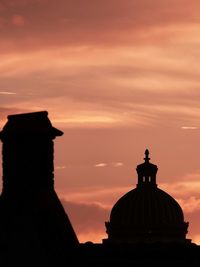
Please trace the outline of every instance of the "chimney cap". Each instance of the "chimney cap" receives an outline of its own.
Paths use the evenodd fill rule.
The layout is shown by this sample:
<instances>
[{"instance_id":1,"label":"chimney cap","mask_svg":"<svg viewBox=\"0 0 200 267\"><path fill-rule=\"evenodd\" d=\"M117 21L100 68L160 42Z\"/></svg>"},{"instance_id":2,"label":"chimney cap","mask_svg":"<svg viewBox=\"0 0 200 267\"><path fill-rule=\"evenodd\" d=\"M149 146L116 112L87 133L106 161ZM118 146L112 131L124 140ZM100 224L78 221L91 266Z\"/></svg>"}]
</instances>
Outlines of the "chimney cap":
<instances>
[{"instance_id":1,"label":"chimney cap","mask_svg":"<svg viewBox=\"0 0 200 267\"><path fill-rule=\"evenodd\" d=\"M53 139L54 137L63 135L63 132L52 126L52 125L48 117L48 112L46 111L41 111L37 112L25 113L20 114L16 114L8 115L8 120L6 124L4 125L3 129L0 133L0 138L1 140L15 136L34 136L47 135L52 137Z\"/></svg>"}]
</instances>

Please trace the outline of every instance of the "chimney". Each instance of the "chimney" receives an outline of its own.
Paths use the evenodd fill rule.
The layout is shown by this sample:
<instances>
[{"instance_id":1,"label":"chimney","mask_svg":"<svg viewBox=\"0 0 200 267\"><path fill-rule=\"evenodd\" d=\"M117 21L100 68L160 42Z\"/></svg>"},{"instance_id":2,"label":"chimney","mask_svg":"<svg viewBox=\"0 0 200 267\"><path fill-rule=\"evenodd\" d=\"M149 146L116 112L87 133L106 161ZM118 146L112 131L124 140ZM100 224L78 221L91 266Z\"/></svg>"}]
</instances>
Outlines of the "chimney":
<instances>
[{"instance_id":1,"label":"chimney","mask_svg":"<svg viewBox=\"0 0 200 267\"><path fill-rule=\"evenodd\" d=\"M8 116L8 120L0 134L0 138L3 143L2 151L3 161L3 186L2 193L0 197L0 207L1 227L4 232L5 239L8 240L6 235L11 237L12 245L17 236L22 243L26 245L24 249L37 250L39 247L48 252L51 258L59 257L60 253L64 253L65 249L76 247L78 240L67 215L63 207L54 190L54 167L53 163L54 155L53 140L58 136L63 135L63 132L53 127L49 119L46 111L13 115Z\"/></svg>"}]
</instances>

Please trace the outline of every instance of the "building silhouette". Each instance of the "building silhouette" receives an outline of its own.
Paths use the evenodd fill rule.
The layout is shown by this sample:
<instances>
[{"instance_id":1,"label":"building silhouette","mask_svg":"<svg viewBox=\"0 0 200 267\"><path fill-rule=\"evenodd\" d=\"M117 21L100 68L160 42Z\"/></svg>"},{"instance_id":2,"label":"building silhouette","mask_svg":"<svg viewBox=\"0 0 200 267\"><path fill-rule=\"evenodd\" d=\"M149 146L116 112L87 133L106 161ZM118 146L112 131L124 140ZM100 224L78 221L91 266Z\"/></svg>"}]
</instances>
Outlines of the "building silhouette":
<instances>
[{"instance_id":1,"label":"building silhouette","mask_svg":"<svg viewBox=\"0 0 200 267\"><path fill-rule=\"evenodd\" d=\"M3 161L3 186L2 193L0 197L0 244L5 251L12 256L5 259L5 262L15 259L16 261L14 266L27 262L27 266L35 266L34 260L43 259L45 265L48 261L50 266L55 266L64 255L66 256L66 249L70 249L78 246L78 240L69 219L62 206L54 189L54 169L53 160L54 154L53 141L57 136L61 136L63 133L52 126L50 121L47 116L49 113L45 112L39 112L15 115L8 116L8 120L0 134L0 138L3 143L2 151ZM29 258L32 262L28 263ZM2 256L1 261L6 254Z\"/></svg>"},{"instance_id":2,"label":"building silhouette","mask_svg":"<svg viewBox=\"0 0 200 267\"><path fill-rule=\"evenodd\" d=\"M115 204L111 212L110 221L105 223L108 236L101 245L90 242L83 244L79 243L69 219L61 204L54 189L53 140L64 133L53 127L48 117L48 113L44 111L8 116L8 120L0 134L0 138L3 144L2 150L3 162L3 188L0 198L0 267L9 266L19 267L46 266L50 267L57 266L141 266L200 266L200 247L192 243L186 237L188 223L184 222L184 218L182 210L178 203L168 194L157 187L156 180L157 166L151 163L148 150L145 151L145 162L137 166L138 180L137 187L126 194Z\"/></svg>"},{"instance_id":3,"label":"building silhouette","mask_svg":"<svg viewBox=\"0 0 200 267\"><path fill-rule=\"evenodd\" d=\"M110 222L106 222L106 227L108 235L108 239L103 242L118 243L138 243L143 242L147 243L164 242L174 242L187 243L191 241L186 238L188 224L184 220L183 212L179 204L169 194L158 188L156 182L157 166L149 162L150 161L148 149L145 153L144 163L137 166L138 182L136 188L127 193L119 199L112 209L110 217Z\"/></svg>"}]
</instances>

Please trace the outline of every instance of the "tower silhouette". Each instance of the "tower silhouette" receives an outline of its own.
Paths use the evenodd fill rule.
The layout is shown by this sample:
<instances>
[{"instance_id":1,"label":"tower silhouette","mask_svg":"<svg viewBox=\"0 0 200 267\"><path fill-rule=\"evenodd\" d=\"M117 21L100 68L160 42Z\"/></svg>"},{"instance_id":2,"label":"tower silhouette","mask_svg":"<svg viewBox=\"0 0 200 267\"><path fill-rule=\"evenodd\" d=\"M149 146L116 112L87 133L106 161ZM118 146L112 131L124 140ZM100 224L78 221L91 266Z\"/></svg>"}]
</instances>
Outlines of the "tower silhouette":
<instances>
[{"instance_id":1,"label":"tower silhouette","mask_svg":"<svg viewBox=\"0 0 200 267\"><path fill-rule=\"evenodd\" d=\"M54 166L53 162L54 156L53 139L63 134L61 131L53 127L48 117L48 112L41 112L13 115L8 116L8 120L0 134L0 138L3 143L2 151L3 161L3 187L0 199L0 245L8 250L9 255L13 255L21 261L25 258L31 259L33 262L35 257L43 257L44 262L50 262L54 266L67 250L76 247L79 243L70 221L61 204L54 189ZM26 266L32 266L29 261Z\"/></svg>"},{"instance_id":2,"label":"tower silhouette","mask_svg":"<svg viewBox=\"0 0 200 267\"><path fill-rule=\"evenodd\" d=\"M191 241L186 238L188 223L184 221L184 217L182 209L175 199L165 192L157 187L156 180L156 176L158 168L155 164L150 163L149 152L147 149L145 153L144 163L137 166L138 182L136 188L130 191L120 198L113 207L110 216L110 222L106 222L106 227L108 235L108 239L105 239L104 242L113 243L152 243L157 242L168 243L173 242L184 243L188 243Z\"/></svg>"}]
</instances>

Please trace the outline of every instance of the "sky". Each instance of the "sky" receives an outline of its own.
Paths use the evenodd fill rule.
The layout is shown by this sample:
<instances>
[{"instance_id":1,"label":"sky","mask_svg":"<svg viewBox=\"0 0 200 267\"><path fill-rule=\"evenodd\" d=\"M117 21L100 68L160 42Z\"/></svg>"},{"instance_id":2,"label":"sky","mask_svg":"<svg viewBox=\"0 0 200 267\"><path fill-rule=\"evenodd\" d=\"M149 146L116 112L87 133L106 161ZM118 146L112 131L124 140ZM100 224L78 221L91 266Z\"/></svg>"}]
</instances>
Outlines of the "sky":
<instances>
[{"instance_id":1,"label":"sky","mask_svg":"<svg viewBox=\"0 0 200 267\"><path fill-rule=\"evenodd\" d=\"M92 241L99 242L106 237L104 222L108 221L112 206L122 195L134 188L137 182L136 165L142 163L145 149L149 147L151 160L159 168L157 180L158 186L174 197L182 207L185 215L185 221L189 221L189 232L187 237L200 245L200 155L200 69L199 65L200 55L200 0L50 0L0 0L0 128L2 128L9 114L47 110L53 125L65 132L63 136L55 139L55 188L71 220L80 242Z\"/></svg>"}]
</instances>

